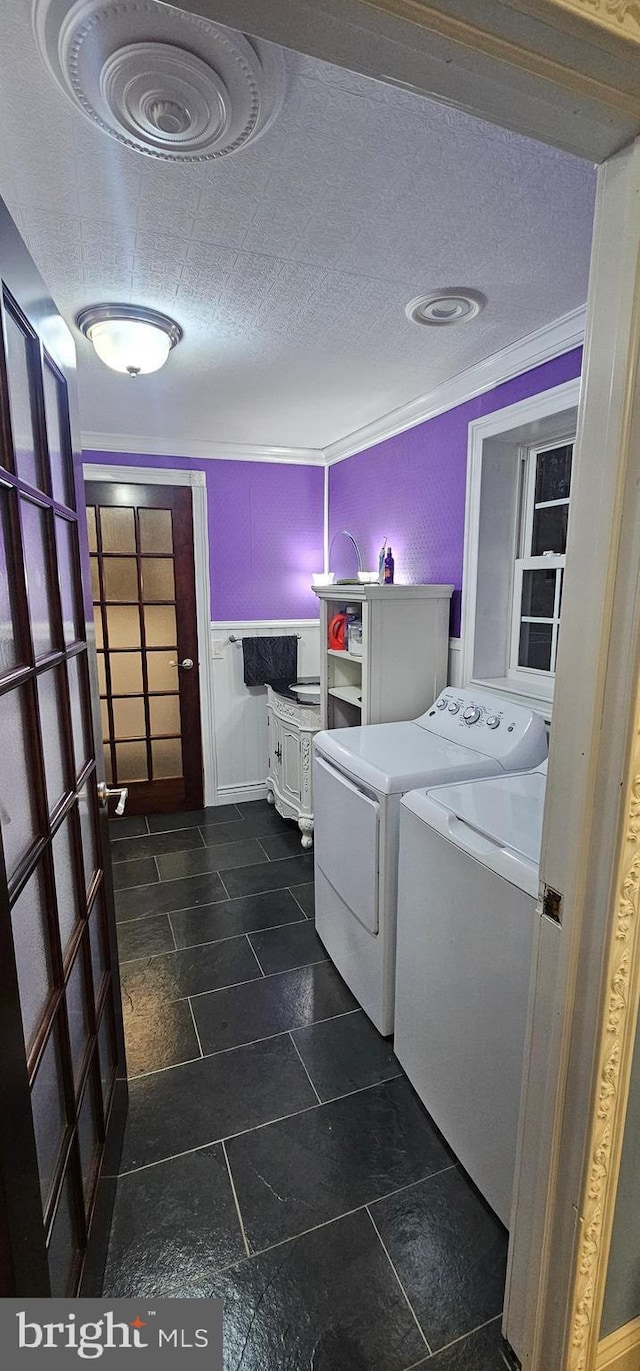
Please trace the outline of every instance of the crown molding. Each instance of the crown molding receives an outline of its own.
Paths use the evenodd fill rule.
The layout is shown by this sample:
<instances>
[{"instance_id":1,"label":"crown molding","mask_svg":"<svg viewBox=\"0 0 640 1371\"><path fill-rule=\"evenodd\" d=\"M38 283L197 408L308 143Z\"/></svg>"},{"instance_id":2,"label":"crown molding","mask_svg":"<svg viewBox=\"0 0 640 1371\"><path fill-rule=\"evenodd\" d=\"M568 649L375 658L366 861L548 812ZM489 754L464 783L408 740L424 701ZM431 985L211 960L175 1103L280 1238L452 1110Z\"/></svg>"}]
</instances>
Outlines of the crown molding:
<instances>
[{"instance_id":1,"label":"crown molding","mask_svg":"<svg viewBox=\"0 0 640 1371\"><path fill-rule=\"evenodd\" d=\"M390 412L324 448L325 463L330 466L459 405L581 344L584 339L586 307L581 307L539 330L515 342L455 376L432 391Z\"/></svg>"},{"instance_id":2,"label":"crown molding","mask_svg":"<svg viewBox=\"0 0 640 1371\"><path fill-rule=\"evenodd\" d=\"M282 447L267 445L254 445L201 440L182 442L137 435L105 433L83 430L81 434L83 452L120 453L143 456L155 456L204 460L225 460L324 466L325 458L322 449Z\"/></svg>"}]
</instances>

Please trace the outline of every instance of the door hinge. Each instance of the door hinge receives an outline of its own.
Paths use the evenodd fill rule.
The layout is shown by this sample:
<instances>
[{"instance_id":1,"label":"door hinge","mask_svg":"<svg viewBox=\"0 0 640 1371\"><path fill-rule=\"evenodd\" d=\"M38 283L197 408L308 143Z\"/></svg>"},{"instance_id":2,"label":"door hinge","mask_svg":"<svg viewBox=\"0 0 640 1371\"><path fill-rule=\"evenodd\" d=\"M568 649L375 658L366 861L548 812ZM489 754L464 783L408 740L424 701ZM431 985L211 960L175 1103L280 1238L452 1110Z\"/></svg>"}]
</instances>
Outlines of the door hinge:
<instances>
[{"instance_id":1,"label":"door hinge","mask_svg":"<svg viewBox=\"0 0 640 1371\"><path fill-rule=\"evenodd\" d=\"M560 926L562 926L563 906L563 897L561 893L546 885L543 886L542 906L542 914L546 916Z\"/></svg>"}]
</instances>

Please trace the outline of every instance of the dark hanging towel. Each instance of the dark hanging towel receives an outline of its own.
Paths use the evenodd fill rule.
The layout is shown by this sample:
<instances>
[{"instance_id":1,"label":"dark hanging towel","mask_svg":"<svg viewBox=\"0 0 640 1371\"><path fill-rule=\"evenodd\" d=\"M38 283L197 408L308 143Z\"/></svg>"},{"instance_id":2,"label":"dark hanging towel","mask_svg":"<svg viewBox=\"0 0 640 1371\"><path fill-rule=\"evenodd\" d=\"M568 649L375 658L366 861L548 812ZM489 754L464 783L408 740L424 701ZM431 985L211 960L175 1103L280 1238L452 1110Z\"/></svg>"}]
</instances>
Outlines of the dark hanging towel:
<instances>
[{"instance_id":1,"label":"dark hanging towel","mask_svg":"<svg viewBox=\"0 0 640 1371\"><path fill-rule=\"evenodd\" d=\"M297 635L292 635L281 636L265 636L243 637L242 641L244 665L244 683L248 686L255 686L267 684L294 683L297 678Z\"/></svg>"}]
</instances>

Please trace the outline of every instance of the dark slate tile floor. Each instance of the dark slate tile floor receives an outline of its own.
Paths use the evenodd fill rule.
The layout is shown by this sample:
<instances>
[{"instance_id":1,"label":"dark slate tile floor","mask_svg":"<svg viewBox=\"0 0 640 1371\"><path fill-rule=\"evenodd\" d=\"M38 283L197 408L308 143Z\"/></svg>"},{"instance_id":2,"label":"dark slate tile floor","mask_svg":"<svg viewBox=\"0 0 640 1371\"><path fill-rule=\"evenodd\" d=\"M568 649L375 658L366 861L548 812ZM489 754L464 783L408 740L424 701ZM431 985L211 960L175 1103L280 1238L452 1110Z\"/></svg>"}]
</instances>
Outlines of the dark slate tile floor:
<instances>
[{"instance_id":1,"label":"dark slate tile floor","mask_svg":"<svg viewBox=\"0 0 640 1371\"><path fill-rule=\"evenodd\" d=\"M405 1371L418 1366L440 1371L504 1371L508 1366L500 1333L507 1235L462 1172L404 1077L390 1042L380 1038L331 964L314 929L313 857L299 848L299 834L262 801L187 813L115 820L112 845L130 1092L130 1106L104 1286L106 1296L221 1297L225 1303L225 1371Z\"/></svg>"}]
</instances>

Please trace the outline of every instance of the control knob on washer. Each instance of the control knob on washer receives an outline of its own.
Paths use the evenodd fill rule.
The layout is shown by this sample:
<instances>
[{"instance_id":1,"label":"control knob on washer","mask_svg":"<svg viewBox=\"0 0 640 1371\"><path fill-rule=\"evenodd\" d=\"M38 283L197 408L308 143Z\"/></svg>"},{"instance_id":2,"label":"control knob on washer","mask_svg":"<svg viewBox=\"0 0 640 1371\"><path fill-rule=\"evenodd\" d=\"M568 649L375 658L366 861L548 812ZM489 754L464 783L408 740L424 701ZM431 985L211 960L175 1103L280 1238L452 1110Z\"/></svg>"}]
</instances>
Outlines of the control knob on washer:
<instances>
[{"instance_id":1,"label":"control knob on washer","mask_svg":"<svg viewBox=\"0 0 640 1371\"><path fill-rule=\"evenodd\" d=\"M497 729L500 724L500 716L493 715L488 717L486 721L488 728L493 729Z\"/></svg>"},{"instance_id":2,"label":"control knob on washer","mask_svg":"<svg viewBox=\"0 0 640 1371\"><path fill-rule=\"evenodd\" d=\"M449 704L448 711L454 714L458 713L460 706L460 702L455 701Z\"/></svg>"},{"instance_id":3,"label":"control knob on washer","mask_svg":"<svg viewBox=\"0 0 640 1371\"><path fill-rule=\"evenodd\" d=\"M437 701L437 708L441 710L446 708L448 702L447 698L442 698Z\"/></svg>"},{"instance_id":4,"label":"control knob on washer","mask_svg":"<svg viewBox=\"0 0 640 1371\"><path fill-rule=\"evenodd\" d=\"M481 718L481 709L478 707L470 704L464 711L462 716L465 722L470 725L475 723Z\"/></svg>"}]
</instances>

